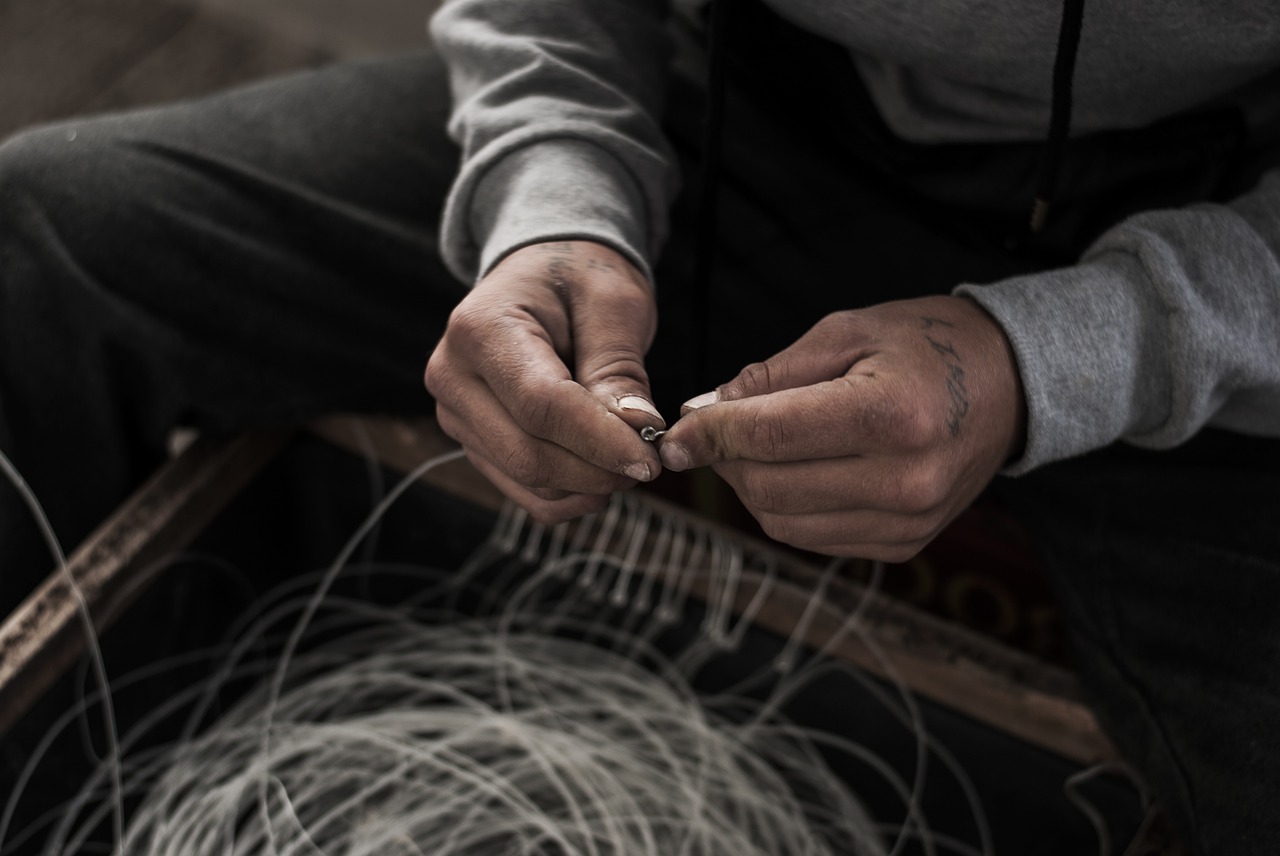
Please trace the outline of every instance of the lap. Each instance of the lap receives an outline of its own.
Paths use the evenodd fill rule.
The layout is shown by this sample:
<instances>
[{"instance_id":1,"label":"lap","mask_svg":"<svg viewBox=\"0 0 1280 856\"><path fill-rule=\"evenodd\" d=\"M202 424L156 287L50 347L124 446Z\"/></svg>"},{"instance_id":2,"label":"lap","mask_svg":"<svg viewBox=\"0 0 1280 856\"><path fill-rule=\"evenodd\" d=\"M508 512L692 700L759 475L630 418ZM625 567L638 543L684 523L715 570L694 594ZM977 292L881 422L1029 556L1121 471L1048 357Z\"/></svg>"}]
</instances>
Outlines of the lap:
<instances>
[{"instance_id":1,"label":"lap","mask_svg":"<svg viewBox=\"0 0 1280 856\"><path fill-rule=\"evenodd\" d=\"M296 421L334 410L428 412L432 406L421 379L425 363L464 287L445 270L436 253L438 215L456 166L457 150L446 137L447 82L437 57L426 53L332 66L189 102L114 115L76 119L22 133L0 146L0 445L24 473L68 546L76 543L162 458L167 435L176 424L218 430ZM7 607L50 567L32 524L11 491L0 490L0 607Z\"/></svg>"},{"instance_id":2,"label":"lap","mask_svg":"<svg viewBox=\"0 0 1280 856\"><path fill-rule=\"evenodd\" d=\"M285 410L360 404L363 389L413 380L413 388L449 309L463 292L437 260L437 216L458 158L444 131L448 92L438 60L426 53L308 72L192 102L106 117L74 120L20 135L0 149L7 302L21 310L9 315L4 347L29 353L61 344L66 355L97 359L104 348L145 351L147 363L162 355L171 375L156 380L183 384L172 416L213 424L285 415ZM18 317L60 316L51 340L25 337Z\"/></svg>"}]
</instances>

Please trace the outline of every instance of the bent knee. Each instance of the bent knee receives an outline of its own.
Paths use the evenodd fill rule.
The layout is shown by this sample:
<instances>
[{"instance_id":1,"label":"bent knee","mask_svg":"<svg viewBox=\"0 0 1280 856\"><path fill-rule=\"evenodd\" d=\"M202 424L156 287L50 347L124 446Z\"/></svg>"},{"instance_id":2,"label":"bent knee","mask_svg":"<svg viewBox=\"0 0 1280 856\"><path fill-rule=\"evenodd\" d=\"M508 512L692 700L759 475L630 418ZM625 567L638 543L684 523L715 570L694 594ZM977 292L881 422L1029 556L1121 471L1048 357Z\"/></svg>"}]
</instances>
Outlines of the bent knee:
<instances>
[{"instance_id":1,"label":"bent knee","mask_svg":"<svg viewBox=\"0 0 1280 856\"><path fill-rule=\"evenodd\" d=\"M145 200L150 190L146 177L153 167L144 146L139 146L120 117L105 116L87 119L72 119L23 130L0 143L0 218L22 213L40 212L50 221L70 227L79 226L85 217L110 224L129 200Z\"/></svg>"},{"instance_id":2,"label":"bent knee","mask_svg":"<svg viewBox=\"0 0 1280 856\"><path fill-rule=\"evenodd\" d=\"M132 147L122 141L100 120L69 121L24 130L0 143L0 246L17 241L44 257L38 248L53 246L78 258L92 246L106 247L119 243L133 227L130 200L143 200L148 190L138 174L138 162Z\"/></svg>"},{"instance_id":3,"label":"bent knee","mask_svg":"<svg viewBox=\"0 0 1280 856\"><path fill-rule=\"evenodd\" d=\"M52 190L76 177L83 167L82 161L89 155L87 142L81 140L75 123L60 123L23 130L0 143L0 204L7 208L17 203L48 202L43 197Z\"/></svg>"}]
</instances>

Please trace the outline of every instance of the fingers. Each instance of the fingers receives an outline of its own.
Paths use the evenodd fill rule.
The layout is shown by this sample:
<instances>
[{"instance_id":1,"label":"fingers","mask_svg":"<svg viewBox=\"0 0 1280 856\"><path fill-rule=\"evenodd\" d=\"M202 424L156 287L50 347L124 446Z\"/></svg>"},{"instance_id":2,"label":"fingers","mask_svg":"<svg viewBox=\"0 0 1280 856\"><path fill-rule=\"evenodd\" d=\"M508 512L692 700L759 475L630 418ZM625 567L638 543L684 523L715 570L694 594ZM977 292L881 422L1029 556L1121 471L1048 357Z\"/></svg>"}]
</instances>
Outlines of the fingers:
<instances>
[{"instance_id":1,"label":"fingers","mask_svg":"<svg viewBox=\"0 0 1280 856\"><path fill-rule=\"evenodd\" d=\"M792 345L764 362L748 365L732 380L715 391L686 402L682 418L666 436L661 453L663 465L676 471L728 460L782 461L842 457L876 450L887 437L899 437L906 411L871 377L850 370L875 353L875 340L851 312L825 317Z\"/></svg>"},{"instance_id":2,"label":"fingers","mask_svg":"<svg viewBox=\"0 0 1280 856\"><path fill-rule=\"evenodd\" d=\"M528 489L509 478L499 469L486 460L468 450L467 456L474 466L504 494L525 509L536 521L546 525L552 525L602 510L609 498L604 495L561 493L556 497L550 498L541 492Z\"/></svg>"},{"instance_id":3,"label":"fingers","mask_svg":"<svg viewBox=\"0 0 1280 856\"><path fill-rule=\"evenodd\" d=\"M844 312L826 316L790 346L767 360L746 366L735 378L717 390L717 401L732 401L810 385L842 375L855 363L867 355L873 346L873 339L853 313Z\"/></svg>"},{"instance_id":4,"label":"fingers","mask_svg":"<svg viewBox=\"0 0 1280 856\"><path fill-rule=\"evenodd\" d=\"M495 398L474 392L469 401L478 415L464 420L445 405L437 405L437 417L442 430L462 445L473 465L507 496L527 510L535 520L550 525L600 510L611 493L634 486L636 479L601 470L555 444L527 435L514 424Z\"/></svg>"},{"instance_id":5,"label":"fingers","mask_svg":"<svg viewBox=\"0 0 1280 856\"><path fill-rule=\"evenodd\" d=\"M722 461L739 460L778 462L877 454L888 448L907 451L924 446L935 429L923 420L912 396L894 388L893 383L873 374L850 373L833 379L738 400L721 400L694 410L677 422L666 436L661 451L663 465L677 471Z\"/></svg>"},{"instance_id":6,"label":"fingers","mask_svg":"<svg viewBox=\"0 0 1280 856\"><path fill-rule=\"evenodd\" d=\"M630 265L592 258L592 269L598 274L590 286L574 292L570 301L574 347L574 379L636 431L644 427L665 427L665 422L653 404L644 359L655 333L656 319L651 291L641 275Z\"/></svg>"},{"instance_id":7,"label":"fingers","mask_svg":"<svg viewBox=\"0 0 1280 856\"><path fill-rule=\"evenodd\" d=\"M426 369L426 385L436 399L440 427L461 444L475 463L502 490L541 519L561 518L591 510L608 494L656 477L662 468L655 448L639 438L639 428L665 424L652 404L642 358L654 334L656 315L648 283L629 263L609 248L587 242L558 242L518 249L487 275L457 307Z\"/></svg>"},{"instance_id":8,"label":"fingers","mask_svg":"<svg viewBox=\"0 0 1280 856\"><path fill-rule=\"evenodd\" d=\"M744 504L753 511L773 515L807 515L836 512L877 510L896 515L925 516L944 508L949 498L946 475L924 465L906 465L881 459L845 458L769 464L741 461L716 464L714 468L734 489Z\"/></svg>"},{"instance_id":9,"label":"fingers","mask_svg":"<svg viewBox=\"0 0 1280 856\"><path fill-rule=\"evenodd\" d=\"M496 432L489 445L497 439L510 440L516 435L506 427L566 449L592 466L611 473L630 473L645 480L657 474L658 463L652 450L594 394L575 381L551 343L545 329L529 319L503 317L502 322L472 322L466 313L456 313L446 339L428 364L427 383L439 402L481 436ZM508 456L491 451L490 460L503 461Z\"/></svg>"},{"instance_id":10,"label":"fingers","mask_svg":"<svg viewBox=\"0 0 1280 856\"><path fill-rule=\"evenodd\" d=\"M607 494L651 477L653 473L646 467L636 471L637 478L599 468L554 443L528 435L517 426L494 399L477 392L468 404L470 413L465 418L443 404L437 407L437 416L441 429L470 452L503 471L514 481L532 490L601 494Z\"/></svg>"},{"instance_id":11,"label":"fingers","mask_svg":"<svg viewBox=\"0 0 1280 856\"><path fill-rule=\"evenodd\" d=\"M907 561L932 540L952 516L939 480L919 477L898 478L887 463L848 459L779 464L735 462L714 465L717 472L729 483L769 537L792 546L829 555L850 556L896 562Z\"/></svg>"},{"instance_id":12,"label":"fingers","mask_svg":"<svg viewBox=\"0 0 1280 856\"><path fill-rule=\"evenodd\" d=\"M789 349L748 368L714 393L686 402L687 414L665 435L660 452L663 465L676 471L711 463L729 481L769 535L781 541L821 552L901 561L918 551L980 492L1017 447L1024 408L1011 351L999 326L976 306L960 298L936 296L829 315Z\"/></svg>"}]
</instances>

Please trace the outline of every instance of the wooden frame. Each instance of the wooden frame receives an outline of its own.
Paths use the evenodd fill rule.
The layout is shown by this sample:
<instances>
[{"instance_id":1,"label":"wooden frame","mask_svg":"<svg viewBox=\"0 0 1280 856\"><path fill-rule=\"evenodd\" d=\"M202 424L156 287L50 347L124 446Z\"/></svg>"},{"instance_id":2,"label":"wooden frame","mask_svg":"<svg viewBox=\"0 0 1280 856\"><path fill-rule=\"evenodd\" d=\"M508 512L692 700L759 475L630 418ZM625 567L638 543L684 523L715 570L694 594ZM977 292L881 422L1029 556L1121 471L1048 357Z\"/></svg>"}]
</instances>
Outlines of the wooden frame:
<instances>
[{"instance_id":1,"label":"wooden frame","mask_svg":"<svg viewBox=\"0 0 1280 856\"><path fill-rule=\"evenodd\" d=\"M67 569L87 604L98 634L113 622L175 554L192 541L211 519L285 444L293 432L259 432L224 441L198 440L165 465L69 556ZM1 737L86 649L80 603L62 569L56 569L0 626L0 735Z\"/></svg>"},{"instance_id":2,"label":"wooden frame","mask_svg":"<svg viewBox=\"0 0 1280 856\"><path fill-rule=\"evenodd\" d=\"M898 675L915 692L1031 744L1083 765L1115 759L1115 753L1081 698L1071 674L883 596L866 613L866 628ZM169 557L187 545L226 503L286 444L287 434L260 432L224 442L200 440L169 462L73 554L68 565L88 604L98 631L105 630ZM77 603L63 573L56 571L0 627L0 734L4 733L84 650ZM405 471L453 446L432 422L361 418L357 433L348 417L335 417L310 426L317 436L363 455L371 450L384 465ZM463 461L428 473L427 481L481 507L497 509L502 496ZM809 598L804 587L779 585L756 617L758 624L780 635L790 635ZM813 580L819 571L793 557L735 532L755 553L770 554L787 579ZM841 640L832 653L875 674L885 674L877 654L853 637ZM827 596L851 608L862 599L862 587L849 582L833 585ZM825 643L835 629L830 617L818 616L805 641L815 648ZM745 609L755 589L745 585L737 597L737 610ZM667 513L682 513L653 498L647 500Z\"/></svg>"}]
</instances>

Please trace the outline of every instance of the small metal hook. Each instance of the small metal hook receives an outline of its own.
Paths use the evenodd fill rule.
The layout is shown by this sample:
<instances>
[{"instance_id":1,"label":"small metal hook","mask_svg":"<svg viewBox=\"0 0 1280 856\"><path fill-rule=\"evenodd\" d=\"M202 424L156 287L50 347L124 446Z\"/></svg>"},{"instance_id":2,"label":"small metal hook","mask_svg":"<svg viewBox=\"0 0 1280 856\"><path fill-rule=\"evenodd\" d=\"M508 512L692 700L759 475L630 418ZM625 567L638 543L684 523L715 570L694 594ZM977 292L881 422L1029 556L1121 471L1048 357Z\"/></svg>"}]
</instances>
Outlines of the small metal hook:
<instances>
[{"instance_id":1,"label":"small metal hook","mask_svg":"<svg viewBox=\"0 0 1280 856\"><path fill-rule=\"evenodd\" d=\"M660 430L650 426L646 426L640 430L640 438L647 442L654 443L668 432L665 430Z\"/></svg>"}]
</instances>

